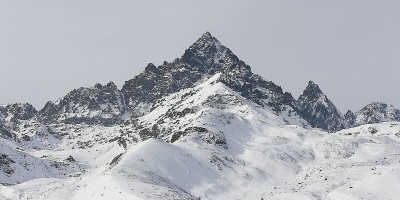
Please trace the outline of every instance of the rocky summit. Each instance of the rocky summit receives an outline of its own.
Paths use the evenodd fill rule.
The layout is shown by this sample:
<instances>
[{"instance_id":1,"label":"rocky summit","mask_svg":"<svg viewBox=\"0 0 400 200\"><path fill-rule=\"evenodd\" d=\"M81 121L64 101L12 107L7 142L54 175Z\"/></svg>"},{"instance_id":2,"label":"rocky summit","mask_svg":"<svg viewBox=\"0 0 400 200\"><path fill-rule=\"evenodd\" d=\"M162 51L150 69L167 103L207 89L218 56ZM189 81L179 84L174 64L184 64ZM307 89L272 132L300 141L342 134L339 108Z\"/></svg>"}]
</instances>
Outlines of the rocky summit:
<instances>
[{"instance_id":1,"label":"rocky summit","mask_svg":"<svg viewBox=\"0 0 400 200\"><path fill-rule=\"evenodd\" d=\"M323 129L331 132L340 130L344 128L343 120L343 116L340 112L335 106L321 90L318 85L311 81L309 81L308 85L301 96L299 97L298 102L301 115L311 126Z\"/></svg>"},{"instance_id":2,"label":"rocky summit","mask_svg":"<svg viewBox=\"0 0 400 200\"><path fill-rule=\"evenodd\" d=\"M39 111L29 104L0 105L0 199L321 199L394 199L400 195L396 190L400 186L398 164L400 160L400 110L382 102L374 102L355 112L349 111L343 115L317 84L310 81L301 95L297 99L278 85L254 73L249 66L207 31L178 58L158 66L151 63L146 66L143 72L127 80L121 89L111 82L105 85L97 84L91 87L82 87L74 90L54 102L49 102Z\"/></svg>"}]
</instances>

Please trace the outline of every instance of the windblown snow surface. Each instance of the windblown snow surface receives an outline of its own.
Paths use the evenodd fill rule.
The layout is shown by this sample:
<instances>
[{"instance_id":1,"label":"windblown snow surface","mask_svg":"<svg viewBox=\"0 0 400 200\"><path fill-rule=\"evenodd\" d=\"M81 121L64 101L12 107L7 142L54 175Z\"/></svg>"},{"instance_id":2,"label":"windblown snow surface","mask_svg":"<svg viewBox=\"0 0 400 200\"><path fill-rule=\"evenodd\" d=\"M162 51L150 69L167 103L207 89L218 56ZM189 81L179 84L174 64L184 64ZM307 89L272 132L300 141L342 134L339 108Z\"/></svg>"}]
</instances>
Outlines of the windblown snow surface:
<instances>
[{"instance_id":1,"label":"windblown snow surface","mask_svg":"<svg viewBox=\"0 0 400 200\"><path fill-rule=\"evenodd\" d=\"M400 128L399 122L389 122L361 126L332 133L287 124L287 120L245 99L218 81L220 75L218 74L195 87L173 94L158 102L158 106L148 114L140 118L137 122L144 127L151 127L155 125L162 131L163 138L132 142L125 149L116 142L95 142L87 148L75 148L77 138L92 141L99 132L117 136L121 127L112 127L82 128L58 138L47 137L33 141L42 144L49 140L56 146L49 148L34 148L30 145L18 149L18 144L0 138L0 153L8 156L0 166L12 169L15 173L8 174L0 170L0 199L74 199L78 200L95 199L213 199L300 199L305 200L330 199L397 199L400 195ZM63 160L71 155L76 161L67 162ZM52 167L56 161L60 163L58 167ZM133 136L138 133L133 130Z\"/></svg>"}]
</instances>

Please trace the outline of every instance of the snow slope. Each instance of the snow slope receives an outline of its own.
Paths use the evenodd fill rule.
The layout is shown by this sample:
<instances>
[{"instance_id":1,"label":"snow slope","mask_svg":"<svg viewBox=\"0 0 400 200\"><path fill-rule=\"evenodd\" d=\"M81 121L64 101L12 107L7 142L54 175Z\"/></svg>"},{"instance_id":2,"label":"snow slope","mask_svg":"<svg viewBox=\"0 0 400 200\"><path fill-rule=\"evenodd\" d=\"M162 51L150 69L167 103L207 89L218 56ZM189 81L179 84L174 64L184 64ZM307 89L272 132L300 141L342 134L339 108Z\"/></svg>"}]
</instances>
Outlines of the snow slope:
<instances>
[{"instance_id":1,"label":"snow slope","mask_svg":"<svg viewBox=\"0 0 400 200\"><path fill-rule=\"evenodd\" d=\"M30 134L31 142L18 142L0 139L1 153L8 156L1 159L0 167L13 169L16 173L8 174L1 171L0 199L178 199L333 199L394 199L398 197L400 154L400 122L390 122L360 126L333 133L329 133L316 129L310 129L288 124L288 120L276 115L273 111L262 107L244 98L220 82L220 73L210 78L203 80L195 87L186 89L163 98L156 103L150 113L139 118L132 124L109 127L86 125L61 124L57 126L42 127L38 124L33 127L36 132L21 133L17 138ZM154 135L153 139L142 140L141 134ZM61 163L59 168L51 167L54 162ZM26 170L23 163L28 161L30 164ZM75 161L65 160L71 155Z\"/></svg>"}]
</instances>

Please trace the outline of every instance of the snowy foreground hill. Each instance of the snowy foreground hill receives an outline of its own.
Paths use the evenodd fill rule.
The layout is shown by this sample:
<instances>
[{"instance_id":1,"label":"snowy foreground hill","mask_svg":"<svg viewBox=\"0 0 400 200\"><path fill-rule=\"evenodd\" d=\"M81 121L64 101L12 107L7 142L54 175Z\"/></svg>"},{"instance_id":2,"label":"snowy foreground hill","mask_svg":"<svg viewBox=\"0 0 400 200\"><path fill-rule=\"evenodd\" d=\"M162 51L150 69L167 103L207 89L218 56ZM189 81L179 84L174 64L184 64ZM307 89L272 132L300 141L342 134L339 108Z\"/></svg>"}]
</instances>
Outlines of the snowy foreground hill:
<instances>
[{"instance_id":1,"label":"snowy foreground hill","mask_svg":"<svg viewBox=\"0 0 400 200\"><path fill-rule=\"evenodd\" d=\"M50 102L39 112L29 104L0 105L0 199L95 199L248 199L302 199L306 200L361 199L398 199L400 193L400 111L392 106L378 102L371 103L358 112L341 113L315 83L310 82L302 95L296 99L276 85L251 72L250 67L240 60L208 32L189 48L181 58L157 67L149 63L143 73L128 81L120 91L113 83L74 90L56 102Z\"/></svg>"}]
</instances>

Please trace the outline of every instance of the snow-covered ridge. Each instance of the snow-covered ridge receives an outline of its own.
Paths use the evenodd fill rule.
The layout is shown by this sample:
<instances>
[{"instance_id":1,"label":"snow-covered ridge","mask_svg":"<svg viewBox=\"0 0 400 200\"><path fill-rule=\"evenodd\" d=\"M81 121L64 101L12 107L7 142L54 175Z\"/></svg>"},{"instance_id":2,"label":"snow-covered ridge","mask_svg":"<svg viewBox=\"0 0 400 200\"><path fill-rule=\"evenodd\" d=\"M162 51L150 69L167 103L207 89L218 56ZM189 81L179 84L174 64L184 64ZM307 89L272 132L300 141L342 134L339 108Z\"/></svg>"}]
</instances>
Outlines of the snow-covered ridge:
<instances>
[{"instance_id":1,"label":"snow-covered ridge","mask_svg":"<svg viewBox=\"0 0 400 200\"><path fill-rule=\"evenodd\" d=\"M56 152L47 151L29 152L35 156L52 155L44 158L54 157L67 158L71 154L75 160L71 163L84 164L81 172L70 172L66 179L51 175L52 178L36 179L13 186L2 186L0 190L2 197L12 199L59 199L193 199L288 199L323 199L362 198L369 199L395 198L396 193L382 193L379 189L371 190L376 181L383 182L390 180L393 184L382 184L380 188L386 190L395 190L399 185L396 179L399 160L400 123L385 123L361 126L331 134L286 124L284 120L273 113L242 97L217 80L221 76L217 74L196 87L166 97L166 101L160 101L156 109L141 118L138 123L143 125L157 121L175 104L177 112L193 108L199 108L190 114L173 116L159 126L176 128L172 132L191 126L198 126L212 132L222 133L224 144L209 142L201 129L194 130L183 137L179 138L171 144L162 140L150 139L131 146L124 150L115 143L108 143L106 149L99 144L87 149L67 149ZM220 100L209 102L210 96L213 100L217 94L221 96ZM226 102L223 97L230 98Z\"/></svg>"},{"instance_id":2,"label":"snow-covered ridge","mask_svg":"<svg viewBox=\"0 0 400 200\"><path fill-rule=\"evenodd\" d=\"M333 132L348 127L393 120L397 122L400 118L398 110L393 108L389 111L377 111L380 109L373 109L366 114L366 109L359 111L358 117L350 112L347 116L343 116L325 94L323 94L318 85L311 81L300 98L295 100L290 93L283 91L281 87L253 73L248 65L237 57L230 49L226 47L207 31L185 51L183 55L172 62L164 62L161 66L156 66L150 63L142 73L129 80L119 89L111 82L103 86L99 84L88 88L80 88L72 91L55 102L49 102L38 112L32 107L29 115L21 118L34 118L38 122L46 124L57 123L80 124L96 124L108 126L113 126L147 114L153 109L153 105L162 98L185 89L195 87L201 80L209 78L216 74L221 73L221 82L242 96L258 104L266 109L273 110L276 114L285 118L288 123L321 129ZM0 118L4 118L5 112L0 107ZM12 113L19 113L15 109ZM16 114L9 113L8 116ZM1 126L6 127L3 122Z\"/></svg>"},{"instance_id":3,"label":"snow-covered ridge","mask_svg":"<svg viewBox=\"0 0 400 200\"><path fill-rule=\"evenodd\" d=\"M400 121L400 110L395 108L391 105L386 104L381 102L374 102L366 106L356 113L356 115L355 124L359 125L377 123L381 122L394 121Z\"/></svg>"},{"instance_id":4,"label":"snow-covered ridge","mask_svg":"<svg viewBox=\"0 0 400 200\"><path fill-rule=\"evenodd\" d=\"M301 96L297 99L277 85L251 72L251 68L207 32L186 51L182 57L160 66L149 64L141 74L126 82L121 90L112 83L74 90L54 103L50 102L39 112L28 104L0 105L0 199L216 199L359 199L396 199L399 194L394 192L399 185L400 133L399 110L383 103L372 103L356 113L350 112L343 116L323 92L318 85L311 81Z\"/></svg>"}]
</instances>

